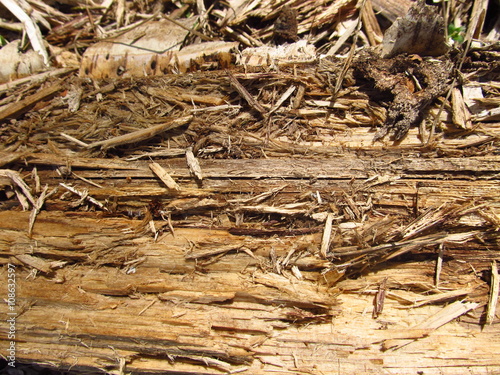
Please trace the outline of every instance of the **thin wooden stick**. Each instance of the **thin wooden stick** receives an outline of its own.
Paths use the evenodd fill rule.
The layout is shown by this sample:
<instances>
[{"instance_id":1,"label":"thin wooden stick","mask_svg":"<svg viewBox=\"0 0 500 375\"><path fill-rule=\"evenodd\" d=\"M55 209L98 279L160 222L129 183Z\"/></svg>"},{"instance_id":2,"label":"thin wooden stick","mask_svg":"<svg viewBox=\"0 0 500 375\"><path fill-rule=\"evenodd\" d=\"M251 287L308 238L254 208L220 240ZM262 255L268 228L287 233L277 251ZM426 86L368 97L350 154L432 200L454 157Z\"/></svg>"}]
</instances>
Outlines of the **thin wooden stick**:
<instances>
[{"instance_id":1,"label":"thin wooden stick","mask_svg":"<svg viewBox=\"0 0 500 375\"><path fill-rule=\"evenodd\" d=\"M226 70L227 73L229 77L231 85L235 88L242 97L247 101L249 105L257 111L264 117L266 117L268 110L267 110L259 103L255 100L251 94L247 91L230 71Z\"/></svg>"},{"instance_id":2,"label":"thin wooden stick","mask_svg":"<svg viewBox=\"0 0 500 375\"><path fill-rule=\"evenodd\" d=\"M107 140L95 142L88 145L88 148L92 148L101 147L104 149L110 148L126 144L134 143L149 139L159 134L176 128L184 125L188 123L193 119L192 115L188 116L182 117L171 122L154 126L149 128L143 129L127 134L120 136L115 137Z\"/></svg>"},{"instance_id":3,"label":"thin wooden stick","mask_svg":"<svg viewBox=\"0 0 500 375\"><path fill-rule=\"evenodd\" d=\"M296 88L297 87L293 85L289 87L285 92L278 100L274 106L270 111L269 113L273 113L280 108L280 107L292 94L295 90Z\"/></svg>"}]
</instances>

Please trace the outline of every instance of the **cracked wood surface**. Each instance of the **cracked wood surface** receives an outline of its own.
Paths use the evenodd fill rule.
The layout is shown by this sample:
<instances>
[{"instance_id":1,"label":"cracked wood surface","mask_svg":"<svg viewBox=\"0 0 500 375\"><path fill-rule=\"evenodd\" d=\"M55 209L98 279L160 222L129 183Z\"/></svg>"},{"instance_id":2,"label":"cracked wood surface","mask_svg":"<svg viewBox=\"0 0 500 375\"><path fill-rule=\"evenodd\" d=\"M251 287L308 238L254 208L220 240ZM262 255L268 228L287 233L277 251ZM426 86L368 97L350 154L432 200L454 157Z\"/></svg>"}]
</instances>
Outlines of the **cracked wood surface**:
<instances>
[{"instance_id":1,"label":"cracked wood surface","mask_svg":"<svg viewBox=\"0 0 500 375\"><path fill-rule=\"evenodd\" d=\"M226 72L201 72L139 80L105 82L98 86L69 77L70 91L80 95L80 109L73 113L61 97L48 98L38 110L2 124L1 142L0 277L6 277L8 263L16 265L17 289L17 356L20 361L37 362L81 372L218 374L236 372L252 374L283 373L438 374L457 374L466 366L481 375L500 371L500 364L493 354L499 350L497 319L485 326L492 261L498 261L499 191L498 122L473 113L470 128L454 128L452 114L445 108L433 144L423 145L426 129L411 127L401 142L373 142L373 135L386 119L386 108L373 100L375 93L355 87L344 88L333 104L328 83L333 70L321 65L316 70L304 67L273 72L232 73L248 94L272 113L262 117L232 88ZM295 91L278 109L278 104L292 85L304 89ZM374 300L379 300L377 320L372 318ZM197 168L187 166L186 151ZM376 294L384 290L383 306ZM457 307L451 314L446 306ZM434 104L429 114L437 114Z\"/></svg>"},{"instance_id":2,"label":"cracked wood surface","mask_svg":"<svg viewBox=\"0 0 500 375\"><path fill-rule=\"evenodd\" d=\"M46 202L46 209L38 214L31 237L27 232L29 212L6 210L0 212L2 240L0 262L18 265L18 357L80 370L95 368L115 371L123 360L128 371L147 371L215 374L236 371L251 373L380 373L409 374L424 368L430 373L455 373L466 366L481 374L499 369L493 354L499 348L496 325L480 330L481 307L460 322L452 322L436 330L411 328L442 310L438 301L451 301L462 298L484 302L489 287L473 273L488 270L499 237L492 232L481 238L481 230L487 229L499 212L498 161L494 156L466 158L416 159L391 156L375 158L344 157L324 160L311 159L201 160L204 186L198 186L189 174L185 159L170 159L159 162L179 184L179 191L168 190L149 168L149 162L90 158L71 158L72 169L75 174L98 183L101 187L90 186L73 175L66 177L66 183L88 186L89 195L111 207L111 213L94 211L82 212L64 209L72 199L59 194ZM389 239L397 240L394 224L402 225L410 216L415 220L400 231L402 238L418 228L417 237L391 246L414 253L405 261L385 261L360 278L342 280L342 275L359 270L349 253L371 243L373 253ZM445 240L447 258L439 279L452 294L437 291L433 283L433 249L440 240L424 233L434 227L430 214L437 218L442 230L465 235L475 230L478 241ZM20 154L18 159L37 169L39 178L53 188L63 179L54 168L67 165L67 158L46 154ZM319 255L324 217L320 215L325 209L313 196L319 192L337 211L327 260ZM171 214L173 234L163 218L150 216L158 233L156 241L148 223L146 206L151 199L159 199L164 215ZM370 318L378 285L387 278L387 294L383 312L377 320ZM42 268L16 257L25 254L44 262ZM369 211L393 218L377 226L379 219ZM430 301L419 298L427 292L434 296ZM143 216L132 217L125 212L135 210ZM298 202L293 211L278 211ZM382 350L386 342L398 349ZM299 271L299 279L290 270L294 265ZM300 229L309 229L311 233L299 234ZM439 347L439 359L432 353ZM354 226L345 225L348 218Z\"/></svg>"}]
</instances>

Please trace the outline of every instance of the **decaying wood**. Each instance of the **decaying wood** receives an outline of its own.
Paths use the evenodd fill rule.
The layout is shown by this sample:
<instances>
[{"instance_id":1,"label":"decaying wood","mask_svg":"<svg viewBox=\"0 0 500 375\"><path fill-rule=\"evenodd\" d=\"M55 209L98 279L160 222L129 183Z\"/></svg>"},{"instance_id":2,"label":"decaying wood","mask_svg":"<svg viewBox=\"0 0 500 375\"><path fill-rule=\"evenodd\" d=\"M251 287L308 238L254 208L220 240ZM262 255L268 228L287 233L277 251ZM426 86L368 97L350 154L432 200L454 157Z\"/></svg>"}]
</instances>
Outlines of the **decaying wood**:
<instances>
[{"instance_id":1,"label":"decaying wood","mask_svg":"<svg viewBox=\"0 0 500 375\"><path fill-rule=\"evenodd\" d=\"M180 62L137 53L143 61L127 70L120 52L109 60L121 59L118 66L104 65L107 50L87 49L80 77L69 75L62 85L53 74L3 86L0 146L0 278L5 281L11 268L16 272L16 361L33 362L75 372L202 374L248 373L458 374L465 368L478 375L500 372L498 321L498 261L500 217L498 90L498 51L493 46L465 49L455 62L453 55L433 57L400 55L382 58L376 49L359 50L359 43L378 44L380 35L363 35L377 28L382 1L304 1L297 3L227 1L207 8L203 0L181 5L160 22L158 9L140 19L127 8L131 2L105 2L97 11L87 6L85 15L55 15L59 25L47 36L50 41L79 50L98 37L105 43L127 42L127 48L148 47L140 32L159 22L179 31L177 42L188 46L174 55L189 62L183 75L165 74L179 69ZM255 48L228 59L197 63L201 39L227 38ZM298 42L271 46L282 38ZM11 344L4 335L0 339L1 349ZM9 305L0 304L0 312L5 318ZM289 54L270 59L271 51ZM7 295L6 283L1 282L0 293ZM475 9L484 9L484 1L476 1ZM483 27L478 17L474 31ZM435 124L429 133L425 121ZM253 31L256 19L263 26Z\"/></svg>"},{"instance_id":2,"label":"decaying wood","mask_svg":"<svg viewBox=\"0 0 500 375\"><path fill-rule=\"evenodd\" d=\"M16 117L26 112L32 108L35 104L48 97L52 96L63 89L62 83L58 83L47 87L30 96L23 99L18 102L11 104L4 108L0 111L0 120L4 120L11 117Z\"/></svg>"},{"instance_id":3,"label":"decaying wood","mask_svg":"<svg viewBox=\"0 0 500 375\"><path fill-rule=\"evenodd\" d=\"M192 120L192 116L186 116L172 121L145 129L138 130L129 134L119 136L106 140L94 142L86 146L90 148L100 147L104 149L142 141L149 139L159 134L178 127L183 126L190 122Z\"/></svg>"}]
</instances>

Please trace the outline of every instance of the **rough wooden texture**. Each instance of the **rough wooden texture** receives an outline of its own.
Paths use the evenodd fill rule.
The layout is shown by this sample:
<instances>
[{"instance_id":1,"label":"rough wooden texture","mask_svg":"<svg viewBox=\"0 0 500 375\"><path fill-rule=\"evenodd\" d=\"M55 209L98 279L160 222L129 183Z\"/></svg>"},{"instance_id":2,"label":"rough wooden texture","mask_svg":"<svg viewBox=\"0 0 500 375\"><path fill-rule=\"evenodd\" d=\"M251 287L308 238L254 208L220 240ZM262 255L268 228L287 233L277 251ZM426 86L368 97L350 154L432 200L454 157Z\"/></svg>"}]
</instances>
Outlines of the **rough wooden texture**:
<instances>
[{"instance_id":1,"label":"rough wooden texture","mask_svg":"<svg viewBox=\"0 0 500 375\"><path fill-rule=\"evenodd\" d=\"M330 80L339 69L334 59L315 65L285 68L278 71L231 72L244 89L236 90L227 71L202 72L151 79L102 82L97 86L70 76L68 83L80 97L79 110L71 111L65 97L53 97L28 114L2 124L0 162L3 172L0 220L0 277L5 280L9 263L16 266L17 359L79 371L205 374L240 372L251 374L284 373L431 374L457 374L467 367L477 375L500 372L498 314L485 326L492 261L498 261L500 204L498 123L471 115L472 129L455 128L447 106L439 119L433 143L426 144L428 130L412 127L398 143L387 137L374 143L373 136L385 121L387 99L361 78L344 88L333 101ZM292 84L305 88L276 106ZM177 188L168 188L152 167L167 174ZM15 175L22 179L30 191L24 191ZM428 116L438 113L436 104L432 104ZM9 343L2 334L0 344L3 349ZM2 303L0 310L4 317L8 306ZM377 303L376 320L372 316L375 299ZM256 102L251 106L241 92Z\"/></svg>"}]
</instances>

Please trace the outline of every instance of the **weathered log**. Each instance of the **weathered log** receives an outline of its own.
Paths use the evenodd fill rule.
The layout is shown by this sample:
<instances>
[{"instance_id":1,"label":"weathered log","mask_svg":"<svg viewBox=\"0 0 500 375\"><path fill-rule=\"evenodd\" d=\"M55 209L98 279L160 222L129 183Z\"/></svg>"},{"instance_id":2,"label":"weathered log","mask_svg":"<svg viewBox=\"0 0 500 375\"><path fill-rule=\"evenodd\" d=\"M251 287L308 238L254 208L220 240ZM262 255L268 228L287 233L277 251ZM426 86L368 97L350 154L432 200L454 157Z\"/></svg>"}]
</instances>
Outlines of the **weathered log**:
<instances>
[{"instance_id":1,"label":"weathered log","mask_svg":"<svg viewBox=\"0 0 500 375\"><path fill-rule=\"evenodd\" d=\"M232 73L245 90L233 90L226 72L198 73L178 77L168 76L153 80L117 81L100 89L74 79L83 89L79 112L72 112L56 97L44 107L44 122L34 124L34 117L18 118L16 127L5 123L0 162L4 170L15 171L17 178L1 178L0 245L0 277L16 276L15 306L0 305L0 314L14 313L16 361L36 362L77 371L208 374L243 372L255 374L276 373L459 373L464 366L484 374L500 370L498 330L489 291L493 260L498 262L500 201L497 123L472 117L472 129L454 128L451 114L444 112L436 142L425 146L425 129L412 128L401 142L373 142L374 127L382 125L386 114L375 93L352 88L341 91L333 104L327 78L336 70L320 67L316 73L303 66L296 76L291 69L278 72ZM239 97L246 91L266 111L263 117ZM2 324L1 348L8 348L10 327ZM0 283L0 292L8 298L8 283ZM291 92L292 84L305 88Z\"/></svg>"}]
</instances>

